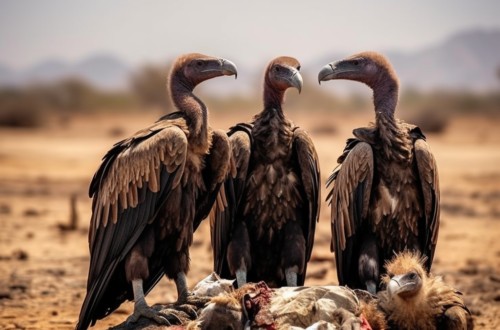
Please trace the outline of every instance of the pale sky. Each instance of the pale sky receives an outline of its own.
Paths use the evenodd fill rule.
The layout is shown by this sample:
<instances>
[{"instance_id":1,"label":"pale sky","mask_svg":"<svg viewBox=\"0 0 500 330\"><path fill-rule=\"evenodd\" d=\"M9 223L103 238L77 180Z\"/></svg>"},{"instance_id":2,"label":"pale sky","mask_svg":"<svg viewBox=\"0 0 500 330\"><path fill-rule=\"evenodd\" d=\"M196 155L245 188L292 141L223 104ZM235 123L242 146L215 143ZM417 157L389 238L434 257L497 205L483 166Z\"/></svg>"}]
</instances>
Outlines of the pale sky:
<instances>
[{"instance_id":1,"label":"pale sky","mask_svg":"<svg viewBox=\"0 0 500 330\"><path fill-rule=\"evenodd\" d=\"M56 58L71 62L80 60L89 55L105 53L115 55L131 65L149 61L171 59L182 53L197 52L218 56L245 63L264 62L278 55L291 55L305 61L332 53L353 52L364 50L393 50L410 51L432 45L461 30L472 28L487 28L500 27L500 0L475 0L367 1L273 1L269 0L163 1L154 0L132 1L78 1L56 0L39 1L17 0L0 0L0 62L16 69L23 69L49 58Z\"/></svg>"}]
</instances>

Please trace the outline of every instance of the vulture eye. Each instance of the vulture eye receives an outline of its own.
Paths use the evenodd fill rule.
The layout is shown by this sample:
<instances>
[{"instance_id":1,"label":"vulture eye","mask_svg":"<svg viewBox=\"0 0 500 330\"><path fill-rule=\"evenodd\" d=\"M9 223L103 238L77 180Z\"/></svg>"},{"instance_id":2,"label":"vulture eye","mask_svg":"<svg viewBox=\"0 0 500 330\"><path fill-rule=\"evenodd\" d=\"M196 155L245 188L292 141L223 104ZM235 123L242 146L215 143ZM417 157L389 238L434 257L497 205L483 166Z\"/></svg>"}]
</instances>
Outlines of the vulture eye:
<instances>
[{"instance_id":1,"label":"vulture eye","mask_svg":"<svg viewBox=\"0 0 500 330\"><path fill-rule=\"evenodd\" d=\"M352 63L355 65L358 65L359 63L359 61L358 60L354 60Z\"/></svg>"},{"instance_id":2,"label":"vulture eye","mask_svg":"<svg viewBox=\"0 0 500 330\"><path fill-rule=\"evenodd\" d=\"M204 66L203 65L203 61L197 61L197 63L196 63L198 67Z\"/></svg>"},{"instance_id":3,"label":"vulture eye","mask_svg":"<svg viewBox=\"0 0 500 330\"><path fill-rule=\"evenodd\" d=\"M275 68L275 71L279 72L280 70L280 69L277 65Z\"/></svg>"},{"instance_id":4,"label":"vulture eye","mask_svg":"<svg viewBox=\"0 0 500 330\"><path fill-rule=\"evenodd\" d=\"M416 273L413 272L409 274L409 278L412 280L415 280L417 276Z\"/></svg>"},{"instance_id":5,"label":"vulture eye","mask_svg":"<svg viewBox=\"0 0 500 330\"><path fill-rule=\"evenodd\" d=\"M298 65L297 70L300 71L301 67L300 65L299 67Z\"/></svg>"}]
</instances>

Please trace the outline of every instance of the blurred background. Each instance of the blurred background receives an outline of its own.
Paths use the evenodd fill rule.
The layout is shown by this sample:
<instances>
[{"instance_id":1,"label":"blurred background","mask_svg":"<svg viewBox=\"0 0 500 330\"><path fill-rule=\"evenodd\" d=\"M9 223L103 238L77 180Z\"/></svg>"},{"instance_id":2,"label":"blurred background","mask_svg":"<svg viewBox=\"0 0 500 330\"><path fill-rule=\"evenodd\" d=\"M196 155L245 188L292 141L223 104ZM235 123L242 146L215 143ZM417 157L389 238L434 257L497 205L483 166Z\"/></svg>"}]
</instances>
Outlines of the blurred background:
<instances>
[{"instance_id":1,"label":"blurred background","mask_svg":"<svg viewBox=\"0 0 500 330\"><path fill-rule=\"evenodd\" d=\"M255 1L248 3L229 1L143 1L31 2L23 0L0 3L0 228L0 329L73 329L85 292L89 258L87 236L91 202L87 195L88 185L104 154L115 143L174 110L165 87L168 70L174 59L182 53L198 52L230 59L238 66L238 79L220 78L204 83L194 91L209 106L211 127L226 129L237 122L248 121L261 109L262 72L269 61L282 54L298 58L305 84L300 96L295 90L287 92L286 115L312 134L321 162L324 183L353 128L366 125L374 118L370 91L366 86L352 82L333 81L318 85L317 74L325 64L366 49L384 53L392 61L402 85L396 116L421 127L437 158L441 177L442 226L433 272L463 291L480 330L500 327L496 316L500 313L500 168L500 5L499 1L382 1L362 3L331 1ZM334 257L329 251L330 231L329 207L324 201L306 285L337 284ZM195 234L189 283L191 287L213 270L208 221ZM149 303L174 301L175 287L165 279L148 297ZM129 302L97 326L103 328L123 321L133 308Z\"/></svg>"}]
</instances>

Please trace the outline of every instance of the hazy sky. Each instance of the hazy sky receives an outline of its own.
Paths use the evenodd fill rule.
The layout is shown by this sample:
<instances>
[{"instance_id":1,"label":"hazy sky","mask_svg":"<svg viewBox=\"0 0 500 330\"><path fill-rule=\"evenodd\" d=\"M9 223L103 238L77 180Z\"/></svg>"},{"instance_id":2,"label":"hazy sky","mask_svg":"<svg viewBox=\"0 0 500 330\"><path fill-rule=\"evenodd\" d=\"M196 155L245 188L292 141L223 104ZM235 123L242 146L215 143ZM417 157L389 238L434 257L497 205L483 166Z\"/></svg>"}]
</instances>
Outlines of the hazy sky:
<instances>
[{"instance_id":1,"label":"hazy sky","mask_svg":"<svg viewBox=\"0 0 500 330\"><path fill-rule=\"evenodd\" d=\"M500 27L500 0L459 1L455 0L385 1L275 1L267 0L231 1L227 0L207 1L155 1L82 1L52 0L48 1L0 0L0 62L20 70L48 58L58 58L69 61L77 61L91 54L100 53L114 54L130 64L173 58L179 54L194 51L219 56L246 63L266 61L278 55L291 55L303 60L319 57L329 53L358 51L368 49L409 51L437 43L457 31L475 27L485 28Z\"/></svg>"}]
</instances>

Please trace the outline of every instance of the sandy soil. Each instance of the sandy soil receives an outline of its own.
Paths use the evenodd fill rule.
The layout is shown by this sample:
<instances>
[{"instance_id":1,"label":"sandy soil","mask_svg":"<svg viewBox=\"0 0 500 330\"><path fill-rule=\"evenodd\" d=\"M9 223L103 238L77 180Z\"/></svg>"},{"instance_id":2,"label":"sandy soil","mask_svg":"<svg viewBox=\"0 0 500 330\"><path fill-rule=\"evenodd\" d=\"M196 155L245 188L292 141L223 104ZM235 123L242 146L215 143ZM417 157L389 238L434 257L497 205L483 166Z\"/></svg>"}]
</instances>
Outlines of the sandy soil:
<instances>
[{"instance_id":1,"label":"sandy soil","mask_svg":"<svg viewBox=\"0 0 500 330\"><path fill-rule=\"evenodd\" d=\"M103 155L113 143L154 121L159 116L155 112L142 115L124 115L113 120L105 115L72 119L63 126L55 122L41 130L0 130L0 329L74 329L85 292L89 259L87 237L88 222L90 218L90 200L87 196L88 184ZM500 327L500 240L500 141L499 120L483 118L459 118L451 121L444 134L427 136L439 164L442 194L442 224L433 271L463 292L475 319L476 329L495 329ZM312 133L320 157L323 183L331 172L352 128L364 125L371 119L369 114L350 118L303 113L294 113L289 116ZM333 256L329 251L330 234L329 207L323 203L306 285L336 284L336 273ZM193 267L188 279L191 287L213 270L208 223L204 222L196 234L191 251ZM176 300L174 284L165 279L148 296L148 303L167 302ZM125 303L112 315L98 323L96 328L105 328L122 322L133 309L132 303ZM247 120L251 115L234 113L210 117L212 126L226 128L237 122ZM58 224L68 224L71 194L77 194L78 229L74 231L62 231ZM335 130L325 130L330 124Z\"/></svg>"}]
</instances>

